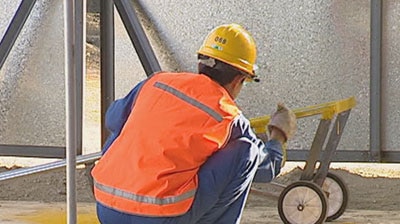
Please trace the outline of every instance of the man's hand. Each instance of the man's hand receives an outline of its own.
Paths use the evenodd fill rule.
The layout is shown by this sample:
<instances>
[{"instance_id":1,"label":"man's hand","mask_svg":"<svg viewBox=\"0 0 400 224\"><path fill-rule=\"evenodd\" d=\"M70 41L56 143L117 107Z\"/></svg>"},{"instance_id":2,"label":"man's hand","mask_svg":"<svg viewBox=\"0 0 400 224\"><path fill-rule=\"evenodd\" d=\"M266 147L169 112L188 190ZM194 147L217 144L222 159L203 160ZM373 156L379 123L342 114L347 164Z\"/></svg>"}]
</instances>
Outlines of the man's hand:
<instances>
[{"instance_id":1,"label":"man's hand","mask_svg":"<svg viewBox=\"0 0 400 224\"><path fill-rule=\"evenodd\" d=\"M270 123L268 124L268 128L270 135L271 139L276 139L285 142L291 138L292 138L295 133L297 129L297 122L296 115L289 109L284 105L282 104L278 104L278 106L277 111L274 112L271 117Z\"/></svg>"}]
</instances>

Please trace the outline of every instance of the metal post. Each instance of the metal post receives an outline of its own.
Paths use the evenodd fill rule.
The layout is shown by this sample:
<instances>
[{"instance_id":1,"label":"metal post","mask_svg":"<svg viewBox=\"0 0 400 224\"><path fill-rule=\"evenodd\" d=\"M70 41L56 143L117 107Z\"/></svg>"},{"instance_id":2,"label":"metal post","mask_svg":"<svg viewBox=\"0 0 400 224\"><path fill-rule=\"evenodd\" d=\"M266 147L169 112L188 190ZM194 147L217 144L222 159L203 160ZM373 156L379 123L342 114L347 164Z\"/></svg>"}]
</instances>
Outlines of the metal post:
<instances>
[{"instance_id":1,"label":"metal post","mask_svg":"<svg viewBox=\"0 0 400 224\"><path fill-rule=\"evenodd\" d=\"M135 48L141 62L145 71L147 76L148 76L156 72L161 71L161 68L151 46L137 16L135 11L132 6L132 3L128 0L114 0L114 2L123 22L126 29Z\"/></svg>"},{"instance_id":2,"label":"metal post","mask_svg":"<svg viewBox=\"0 0 400 224\"><path fill-rule=\"evenodd\" d=\"M382 107L381 102L381 48L382 26L382 0L371 0L371 21L370 52L370 143L371 161L381 161L381 119L382 119L381 112Z\"/></svg>"},{"instance_id":3,"label":"metal post","mask_svg":"<svg viewBox=\"0 0 400 224\"><path fill-rule=\"evenodd\" d=\"M86 65L85 60L86 55L85 51L86 35L86 0L75 0L75 42L74 49L75 47L76 79L76 115L77 118L76 123L77 127L76 131L77 155L82 155L82 135L83 127L82 123L83 119L83 83Z\"/></svg>"},{"instance_id":4,"label":"metal post","mask_svg":"<svg viewBox=\"0 0 400 224\"><path fill-rule=\"evenodd\" d=\"M74 1L68 0L64 0L64 38L65 36L64 45L65 56L66 96L66 159L67 163L66 167L67 181L67 224L73 224L77 223L76 194L76 150L76 129L77 131L76 122L76 73L74 57L75 46L74 13Z\"/></svg>"},{"instance_id":5,"label":"metal post","mask_svg":"<svg viewBox=\"0 0 400 224\"><path fill-rule=\"evenodd\" d=\"M22 1L13 18L3 38L0 43L0 69L1 69L13 46L16 40L30 13L33 7L36 2L36 0L22 0Z\"/></svg>"},{"instance_id":6,"label":"metal post","mask_svg":"<svg viewBox=\"0 0 400 224\"><path fill-rule=\"evenodd\" d=\"M100 37L101 45L100 49L101 59L101 75L100 73L101 81L101 140L102 145L105 143L108 133L104 125L105 123L105 115L108 107L113 101L115 97L114 94L114 73L115 69L114 60L115 56L114 51L114 5L112 0L101 0L100 4Z\"/></svg>"},{"instance_id":7,"label":"metal post","mask_svg":"<svg viewBox=\"0 0 400 224\"><path fill-rule=\"evenodd\" d=\"M53 146L46 146L24 145L11 145L4 144L0 145L0 156L7 156L28 157L50 158L60 158L64 159L66 154L65 147Z\"/></svg>"}]
</instances>

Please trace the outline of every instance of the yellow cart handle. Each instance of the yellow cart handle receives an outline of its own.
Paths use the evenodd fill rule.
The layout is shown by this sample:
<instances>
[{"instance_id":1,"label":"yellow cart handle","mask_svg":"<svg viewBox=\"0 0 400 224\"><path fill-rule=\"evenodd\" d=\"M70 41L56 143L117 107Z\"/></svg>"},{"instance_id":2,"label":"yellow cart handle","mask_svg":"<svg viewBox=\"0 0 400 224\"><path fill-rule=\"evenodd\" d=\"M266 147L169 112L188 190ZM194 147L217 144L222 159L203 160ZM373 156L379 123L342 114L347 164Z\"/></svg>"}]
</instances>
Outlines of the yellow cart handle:
<instances>
[{"instance_id":1,"label":"yellow cart handle","mask_svg":"<svg viewBox=\"0 0 400 224\"><path fill-rule=\"evenodd\" d=\"M352 109L356 105L356 101L354 97L349 98L315 105L306 107L293 109L293 111L297 118L302 118L316 115L321 114L321 119L330 120L334 118L334 116L342 112ZM256 133L266 133L266 128L270 120L270 115L265 116L257 117L250 119L251 128L252 127Z\"/></svg>"}]
</instances>

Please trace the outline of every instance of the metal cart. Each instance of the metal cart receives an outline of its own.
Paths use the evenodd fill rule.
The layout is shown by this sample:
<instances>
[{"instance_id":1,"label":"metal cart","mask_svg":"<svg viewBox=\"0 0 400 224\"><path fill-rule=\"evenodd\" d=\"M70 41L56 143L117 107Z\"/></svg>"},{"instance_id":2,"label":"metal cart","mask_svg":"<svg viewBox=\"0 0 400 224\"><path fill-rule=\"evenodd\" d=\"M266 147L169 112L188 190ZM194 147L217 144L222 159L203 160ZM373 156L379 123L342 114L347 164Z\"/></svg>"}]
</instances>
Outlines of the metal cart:
<instances>
[{"instance_id":1,"label":"metal cart","mask_svg":"<svg viewBox=\"0 0 400 224\"><path fill-rule=\"evenodd\" d=\"M265 196L278 198L278 210L281 220L287 224L305 223L316 224L337 219L343 214L346 208L348 200L348 192L347 187L342 179L329 171L330 164L342 134L351 110L357 104L354 96L346 99L295 109L293 110L297 118L303 118L317 115L321 115L321 119L312 143L309 154L299 180L292 183L287 186L272 182L270 184L281 189L279 196L271 192L266 192L252 188L252 193ZM271 116L264 116L251 119L251 126L257 134L265 133Z\"/></svg>"}]
</instances>

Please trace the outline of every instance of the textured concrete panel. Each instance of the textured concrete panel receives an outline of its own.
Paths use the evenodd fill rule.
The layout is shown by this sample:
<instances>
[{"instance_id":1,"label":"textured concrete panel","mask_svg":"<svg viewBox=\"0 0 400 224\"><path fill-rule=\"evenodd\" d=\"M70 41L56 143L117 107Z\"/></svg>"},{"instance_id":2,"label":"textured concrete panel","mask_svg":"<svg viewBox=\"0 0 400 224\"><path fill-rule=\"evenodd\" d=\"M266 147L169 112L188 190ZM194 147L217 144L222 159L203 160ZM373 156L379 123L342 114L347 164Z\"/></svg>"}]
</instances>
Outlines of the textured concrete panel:
<instances>
[{"instance_id":1,"label":"textured concrete panel","mask_svg":"<svg viewBox=\"0 0 400 224\"><path fill-rule=\"evenodd\" d=\"M358 102L357 107L352 111L339 148L351 150L369 150L369 70L370 0L329 0L323 1L311 0L297 1L249 0L200 1L182 0L138 0L140 5L151 21L141 20L154 48L163 70L177 70L196 71L196 52L208 32L217 25L234 22L244 25L254 36L258 45L258 65L262 83L246 85L238 101L247 117L260 116L272 112L277 102L285 102L289 107L296 108L355 96ZM65 107L63 31L63 8L59 1L42 1L38 1L4 67L0 73L0 143L27 144L64 145ZM399 79L396 72L399 67L398 27L400 3L394 0L385 1L384 52L385 104L385 147L390 150L398 150L400 145L396 134L400 125L398 108L400 103L398 89ZM116 10L116 27L115 55L116 69L116 98L122 97L138 82L146 77L143 69ZM318 124L318 117L299 120L299 131L288 147L298 149L309 148ZM19 1L6 1L10 3L0 5L0 12L0 34L4 34L7 25L18 5ZM141 15L142 9L135 5Z\"/></svg>"},{"instance_id":2,"label":"textured concrete panel","mask_svg":"<svg viewBox=\"0 0 400 224\"><path fill-rule=\"evenodd\" d=\"M140 81L146 78L145 72L134 47L117 10L116 9L114 14L115 20L115 97L118 98L125 96L130 90L130 89ZM144 14L140 5L133 3L133 6L142 26L162 69L165 71L176 71L180 69L174 57L171 57L171 52L165 44L167 44L161 38L154 27L155 25L150 22Z\"/></svg>"},{"instance_id":3,"label":"textured concrete panel","mask_svg":"<svg viewBox=\"0 0 400 224\"><path fill-rule=\"evenodd\" d=\"M3 79L1 86L1 110L0 143L5 144L63 145L64 145L65 109L63 57L63 9L61 3L45 1L37 1L20 34L1 72ZM7 27L16 10L19 5L19 1L7 1L8 4L1 4L1 13L6 19L1 21L1 27Z\"/></svg>"},{"instance_id":4,"label":"textured concrete panel","mask_svg":"<svg viewBox=\"0 0 400 224\"><path fill-rule=\"evenodd\" d=\"M182 69L192 71L196 71L196 51L209 31L214 27L221 24L235 22L243 25L252 33L258 44L258 64L260 68L258 72L262 79L262 83L247 85L238 101L244 112L249 117L259 116L269 113L273 110L277 102L282 101L292 108L307 106L354 96L358 99L358 105L352 112L339 148L351 150L369 150L369 65L370 5L368 0L347 1L343 0L317 1L313 0L297 1L270 1L263 0L241 1L236 0L218 1L192 1L188 0L172 1L157 0L149 1L139 0L143 6L158 30L162 39L173 53L170 57L175 57ZM318 123L318 117L299 121L299 131L289 148L309 148Z\"/></svg>"},{"instance_id":5,"label":"textured concrete panel","mask_svg":"<svg viewBox=\"0 0 400 224\"><path fill-rule=\"evenodd\" d=\"M384 150L391 150L400 151L400 139L398 135L400 128L400 92L399 88L400 84L400 79L399 75L400 67L400 44L399 40L400 34L400 1L392 0L384 1L383 8L383 28L383 47L382 51L383 59L383 88L382 90L384 95L383 100L384 108L383 106L384 138Z\"/></svg>"}]
</instances>

